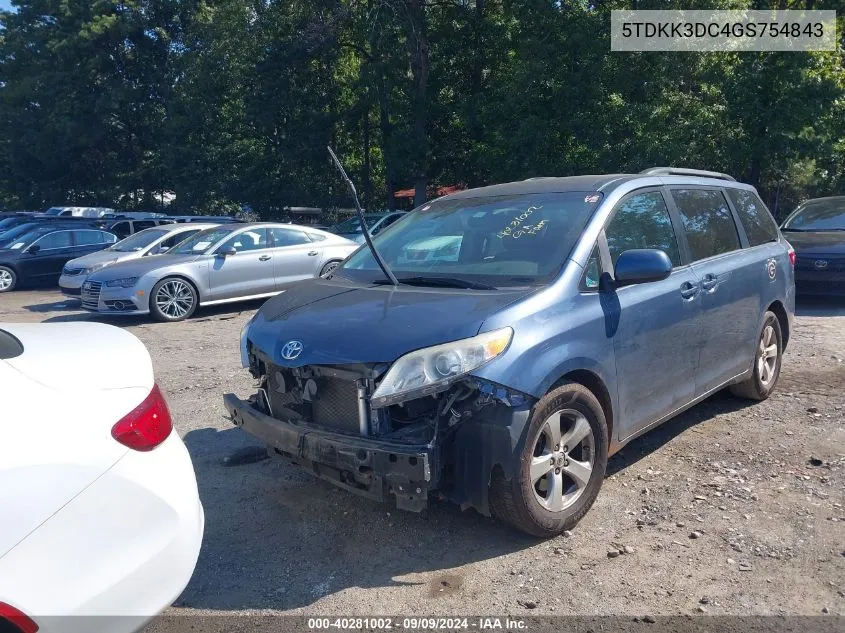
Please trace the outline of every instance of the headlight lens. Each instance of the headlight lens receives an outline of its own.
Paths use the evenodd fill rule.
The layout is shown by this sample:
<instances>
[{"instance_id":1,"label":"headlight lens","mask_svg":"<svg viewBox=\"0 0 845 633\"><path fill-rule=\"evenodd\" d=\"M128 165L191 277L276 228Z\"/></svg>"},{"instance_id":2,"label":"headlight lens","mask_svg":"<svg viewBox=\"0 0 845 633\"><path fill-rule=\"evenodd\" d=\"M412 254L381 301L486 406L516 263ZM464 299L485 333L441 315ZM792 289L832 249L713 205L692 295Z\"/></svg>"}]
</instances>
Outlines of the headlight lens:
<instances>
[{"instance_id":1,"label":"headlight lens","mask_svg":"<svg viewBox=\"0 0 845 633\"><path fill-rule=\"evenodd\" d=\"M512 339L513 331L509 326L498 330L487 332L471 338L415 351L400 357L391 367L372 396L373 403L381 406L401 400L410 392L421 391L420 396L440 391L456 379L474 370L500 355L506 350Z\"/></svg>"},{"instance_id":2,"label":"headlight lens","mask_svg":"<svg viewBox=\"0 0 845 633\"><path fill-rule=\"evenodd\" d=\"M103 284L107 287L118 288L130 288L134 286L138 281L138 277L127 277L107 281Z\"/></svg>"}]
</instances>

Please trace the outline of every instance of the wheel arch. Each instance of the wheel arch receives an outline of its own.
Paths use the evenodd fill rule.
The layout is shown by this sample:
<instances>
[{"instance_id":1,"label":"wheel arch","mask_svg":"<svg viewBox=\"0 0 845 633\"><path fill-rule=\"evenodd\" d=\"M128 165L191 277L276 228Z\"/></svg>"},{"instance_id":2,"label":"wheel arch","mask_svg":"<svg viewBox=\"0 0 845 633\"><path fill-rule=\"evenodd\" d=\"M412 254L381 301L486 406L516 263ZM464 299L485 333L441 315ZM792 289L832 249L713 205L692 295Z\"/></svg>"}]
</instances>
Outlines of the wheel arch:
<instances>
[{"instance_id":1,"label":"wheel arch","mask_svg":"<svg viewBox=\"0 0 845 633\"><path fill-rule=\"evenodd\" d=\"M614 438L613 434L614 426L614 412L613 401L608 388L600 376L592 371L585 369L576 369L569 371L560 378L552 385L548 391L552 390L567 382L572 382L580 384L585 387L595 396L602 408L606 421L608 434L608 438L610 445L614 445Z\"/></svg>"},{"instance_id":2,"label":"wheel arch","mask_svg":"<svg viewBox=\"0 0 845 633\"><path fill-rule=\"evenodd\" d=\"M774 313L778 320L781 328L784 350L787 346L790 338L790 328L788 314L784 305L780 300L776 300L767 307L767 311Z\"/></svg>"}]
</instances>

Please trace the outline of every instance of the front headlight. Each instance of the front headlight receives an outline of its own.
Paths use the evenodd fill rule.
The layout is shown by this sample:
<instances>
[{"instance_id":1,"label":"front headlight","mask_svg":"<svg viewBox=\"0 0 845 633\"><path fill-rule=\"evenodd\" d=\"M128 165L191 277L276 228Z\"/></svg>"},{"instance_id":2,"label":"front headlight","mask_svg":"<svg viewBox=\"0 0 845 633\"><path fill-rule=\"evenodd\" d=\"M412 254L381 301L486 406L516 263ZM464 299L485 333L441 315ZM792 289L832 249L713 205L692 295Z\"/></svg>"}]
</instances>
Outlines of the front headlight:
<instances>
[{"instance_id":1,"label":"front headlight","mask_svg":"<svg viewBox=\"0 0 845 633\"><path fill-rule=\"evenodd\" d=\"M118 261L116 259L107 262L103 262L94 264L84 269L84 274L89 275L96 271L97 271L112 263Z\"/></svg>"},{"instance_id":2,"label":"front headlight","mask_svg":"<svg viewBox=\"0 0 845 633\"><path fill-rule=\"evenodd\" d=\"M503 353L511 342L513 331L509 326L501 329L481 334L474 337L415 351L400 357L391 367L372 396L372 403L377 406L383 406L406 399L407 394L414 392L419 397L444 390L450 384L462 376L478 368Z\"/></svg>"},{"instance_id":3,"label":"front headlight","mask_svg":"<svg viewBox=\"0 0 845 633\"><path fill-rule=\"evenodd\" d=\"M134 286L138 281L138 277L127 277L107 281L103 284L107 287L114 288L130 288Z\"/></svg>"}]
</instances>

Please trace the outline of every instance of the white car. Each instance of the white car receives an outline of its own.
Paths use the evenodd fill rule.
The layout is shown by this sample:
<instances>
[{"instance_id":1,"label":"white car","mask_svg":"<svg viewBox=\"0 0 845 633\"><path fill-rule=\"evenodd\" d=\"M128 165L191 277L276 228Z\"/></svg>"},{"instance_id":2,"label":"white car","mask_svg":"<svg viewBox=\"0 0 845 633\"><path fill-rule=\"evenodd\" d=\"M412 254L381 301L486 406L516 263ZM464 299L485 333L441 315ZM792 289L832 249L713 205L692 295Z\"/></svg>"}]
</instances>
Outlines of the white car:
<instances>
[{"instance_id":1,"label":"white car","mask_svg":"<svg viewBox=\"0 0 845 633\"><path fill-rule=\"evenodd\" d=\"M88 275L104 267L114 263L164 253L180 242L205 229L217 226L213 223L192 223L190 224L170 224L149 228L133 234L105 249L70 260L64 265L59 281L60 290L67 296L80 297L81 287Z\"/></svg>"},{"instance_id":2,"label":"white car","mask_svg":"<svg viewBox=\"0 0 845 633\"><path fill-rule=\"evenodd\" d=\"M204 515L189 454L172 425L167 405L154 381L150 357L142 342L122 329L102 324L81 322L58 324L0 324L0 398L3 404L0 427L0 629L32 633L135 632L180 595L195 569L204 529ZM97 616L95 627L90 618L76 616Z\"/></svg>"}]
</instances>

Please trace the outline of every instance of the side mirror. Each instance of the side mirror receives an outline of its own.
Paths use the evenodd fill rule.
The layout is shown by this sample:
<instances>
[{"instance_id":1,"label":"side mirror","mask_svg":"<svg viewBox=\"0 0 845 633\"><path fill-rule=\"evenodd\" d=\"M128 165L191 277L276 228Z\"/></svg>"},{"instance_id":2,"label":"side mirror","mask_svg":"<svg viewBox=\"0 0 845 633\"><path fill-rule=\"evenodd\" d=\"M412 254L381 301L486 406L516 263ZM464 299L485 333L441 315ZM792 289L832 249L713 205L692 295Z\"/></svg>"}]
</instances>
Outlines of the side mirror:
<instances>
[{"instance_id":1,"label":"side mirror","mask_svg":"<svg viewBox=\"0 0 845 633\"><path fill-rule=\"evenodd\" d=\"M168 246L160 246L158 250L158 254L162 254L165 253L170 250L170 247Z\"/></svg>"},{"instance_id":2,"label":"side mirror","mask_svg":"<svg viewBox=\"0 0 845 633\"><path fill-rule=\"evenodd\" d=\"M658 281L665 279L672 273L672 262L664 251L656 249L633 249L624 252L620 255L615 265L614 278L617 286Z\"/></svg>"},{"instance_id":3,"label":"side mirror","mask_svg":"<svg viewBox=\"0 0 845 633\"><path fill-rule=\"evenodd\" d=\"M228 248L217 252L218 256L225 257L223 258L234 255L238 252L237 251L234 247L230 247Z\"/></svg>"},{"instance_id":4,"label":"side mirror","mask_svg":"<svg viewBox=\"0 0 845 633\"><path fill-rule=\"evenodd\" d=\"M40 251L40 247L38 244L34 244L32 245L26 249L26 253L29 254L36 254Z\"/></svg>"}]
</instances>

